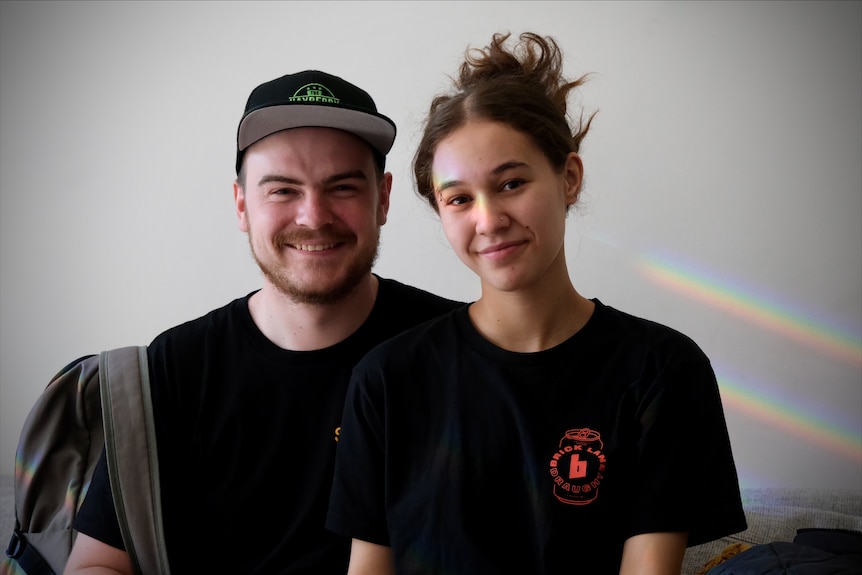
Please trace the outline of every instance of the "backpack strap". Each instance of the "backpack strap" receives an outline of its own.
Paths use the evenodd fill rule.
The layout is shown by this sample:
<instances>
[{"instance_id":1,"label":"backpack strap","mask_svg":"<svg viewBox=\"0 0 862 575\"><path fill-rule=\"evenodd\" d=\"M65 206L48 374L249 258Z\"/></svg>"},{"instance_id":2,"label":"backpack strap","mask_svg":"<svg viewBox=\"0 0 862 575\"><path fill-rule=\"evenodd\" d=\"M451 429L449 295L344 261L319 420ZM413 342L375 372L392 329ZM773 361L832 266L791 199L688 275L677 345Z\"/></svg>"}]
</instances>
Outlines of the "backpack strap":
<instances>
[{"instance_id":1,"label":"backpack strap","mask_svg":"<svg viewBox=\"0 0 862 575\"><path fill-rule=\"evenodd\" d=\"M6 557L16 562L25 575L56 575L48 563L36 549L36 548L28 543L26 535L15 528L12 535L10 542L6 550ZM4 560L0 565L0 572L13 574L18 572L13 564L9 564Z\"/></svg>"},{"instance_id":2,"label":"backpack strap","mask_svg":"<svg viewBox=\"0 0 862 575\"><path fill-rule=\"evenodd\" d=\"M153 574L170 575L162 522L158 461L146 346L130 346L101 352L99 363L100 384L107 459L110 482L122 536L136 573L147 575Z\"/></svg>"}]
</instances>

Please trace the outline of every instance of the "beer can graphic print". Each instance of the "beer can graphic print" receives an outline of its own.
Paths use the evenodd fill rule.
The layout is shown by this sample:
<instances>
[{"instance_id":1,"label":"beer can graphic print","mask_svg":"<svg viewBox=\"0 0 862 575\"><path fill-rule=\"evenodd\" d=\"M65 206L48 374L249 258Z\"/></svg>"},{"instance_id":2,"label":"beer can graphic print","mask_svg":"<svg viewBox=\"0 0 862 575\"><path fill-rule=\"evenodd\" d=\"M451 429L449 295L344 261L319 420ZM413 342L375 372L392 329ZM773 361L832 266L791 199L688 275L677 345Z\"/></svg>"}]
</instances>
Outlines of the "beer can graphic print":
<instances>
[{"instance_id":1,"label":"beer can graphic print","mask_svg":"<svg viewBox=\"0 0 862 575\"><path fill-rule=\"evenodd\" d=\"M585 505L595 500L602 480L605 467L605 458L600 433L588 428L569 429L560 441L559 448L551 458L549 472L554 481L553 492L557 499L565 504L578 505Z\"/></svg>"}]
</instances>

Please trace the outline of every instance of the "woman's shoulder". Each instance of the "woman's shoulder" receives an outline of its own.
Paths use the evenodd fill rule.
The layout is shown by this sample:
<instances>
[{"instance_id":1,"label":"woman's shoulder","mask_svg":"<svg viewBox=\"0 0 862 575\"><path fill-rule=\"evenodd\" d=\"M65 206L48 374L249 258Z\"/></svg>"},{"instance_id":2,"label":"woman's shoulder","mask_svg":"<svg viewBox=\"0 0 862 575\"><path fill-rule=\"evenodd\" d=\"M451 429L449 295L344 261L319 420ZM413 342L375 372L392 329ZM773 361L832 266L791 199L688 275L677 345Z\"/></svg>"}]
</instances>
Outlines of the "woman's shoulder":
<instances>
[{"instance_id":1,"label":"woman's shoulder","mask_svg":"<svg viewBox=\"0 0 862 575\"><path fill-rule=\"evenodd\" d=\"M593 327L598 336L622 343L654 349L674 350L705 357L701 348L692 338L678 329L665 323L621 310L605 304L598 299L594 299L596 306L593 318Z\"/></svg>"}]
</instances>

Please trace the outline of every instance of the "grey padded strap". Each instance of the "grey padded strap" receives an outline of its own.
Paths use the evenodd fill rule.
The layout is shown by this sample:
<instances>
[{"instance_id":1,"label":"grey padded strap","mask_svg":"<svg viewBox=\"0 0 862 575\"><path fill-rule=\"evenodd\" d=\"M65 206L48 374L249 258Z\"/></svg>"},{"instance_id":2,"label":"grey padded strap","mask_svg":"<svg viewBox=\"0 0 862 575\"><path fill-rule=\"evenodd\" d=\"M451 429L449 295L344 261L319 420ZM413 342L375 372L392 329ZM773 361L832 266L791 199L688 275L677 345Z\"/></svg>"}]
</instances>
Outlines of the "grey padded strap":
<instances>
[{"instance_id":1,"label":"grey padded strap","mask_svg":"<svg viewBox=\"0 0 862 575\"><path fill-rule=\"evenodd\" d=\"M102 352L100 356L99 373L108 468L112 491L122 536L136 573L140 575L170 575L163 531L155 431L153 419L146 346L130 346Z\"/></svg>"}]
</instances>

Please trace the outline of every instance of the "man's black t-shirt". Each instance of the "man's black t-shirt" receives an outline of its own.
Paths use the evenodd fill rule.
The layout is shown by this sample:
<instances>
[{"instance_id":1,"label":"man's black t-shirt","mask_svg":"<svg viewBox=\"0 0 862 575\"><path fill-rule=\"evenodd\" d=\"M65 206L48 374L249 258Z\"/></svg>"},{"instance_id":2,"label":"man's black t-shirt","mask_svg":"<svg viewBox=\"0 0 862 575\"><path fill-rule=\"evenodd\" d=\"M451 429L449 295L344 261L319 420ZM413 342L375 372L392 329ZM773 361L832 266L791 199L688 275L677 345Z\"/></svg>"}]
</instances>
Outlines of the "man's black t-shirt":
<instances>
[{"instance_id":1,"label":"man's black t-shirt","mask_svg":"<svg viewBox=\"0 0 862 575\"><path fill-rule=\"evenodd\" d=\"M160 334L148 347L159 457L164 526L170 563L173 573L304 573L344 575L349 551L349 539L329 532L324 526L346 388L352 368L370 348L404 330L462 305L392 280L380 279L378 296L369 318L351 337L331 347L315 351L292 352L277 347L256 328L248 309L248 296ZM119 548L123 548L103 456L76 521L77 530Z\"/></svg>"}]
</instances>

